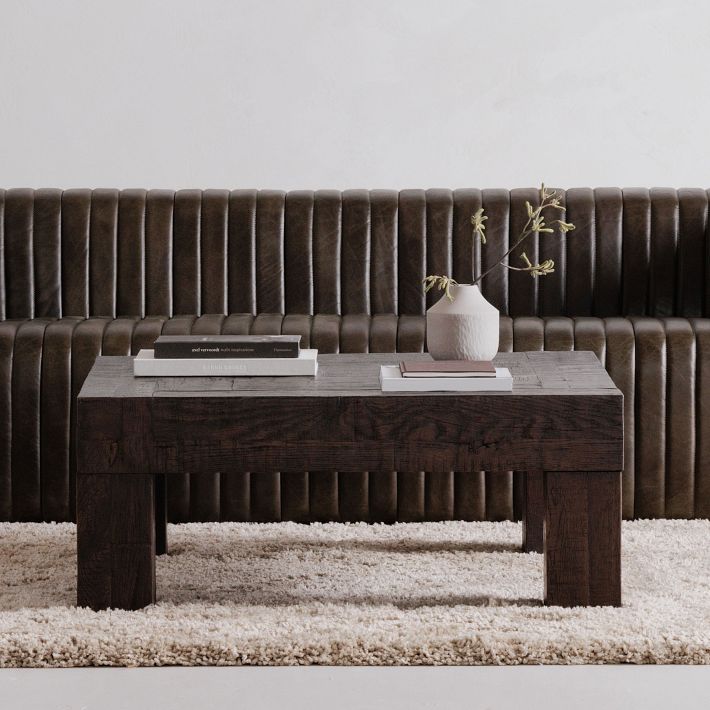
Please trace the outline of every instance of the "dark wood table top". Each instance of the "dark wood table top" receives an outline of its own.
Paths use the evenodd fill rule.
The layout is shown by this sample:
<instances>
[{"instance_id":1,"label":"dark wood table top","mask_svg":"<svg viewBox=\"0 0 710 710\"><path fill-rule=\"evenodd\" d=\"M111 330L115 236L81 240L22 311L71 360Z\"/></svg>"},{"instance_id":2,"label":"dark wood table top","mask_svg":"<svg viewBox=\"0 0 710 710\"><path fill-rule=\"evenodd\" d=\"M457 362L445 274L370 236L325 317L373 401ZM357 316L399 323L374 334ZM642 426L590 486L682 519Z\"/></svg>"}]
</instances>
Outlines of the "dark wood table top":
<instances>
[{"instance_id":1,"label":"dark wood table top","mask_svg":"<svg viewBox=\"0 0 710 710\"><path fill-rule=\"evenodd\" d=\"M428 354L323 354L318 356L319 368L317 377L230 377L226 376L194 377L134 377L132 357L103 356L97 359L79 394L80 399L102 398L255 397L381 397L385 398L402 397L508 397L520 395L545 396L575 395L584 396L623 397L593 352L530 352L500 353L495 360L496 366L509 368L514 378L513 392L432 392L382 393L379 382L379 366L397 364L402 360L432 360Z\"/></svg>"}]
</instances>

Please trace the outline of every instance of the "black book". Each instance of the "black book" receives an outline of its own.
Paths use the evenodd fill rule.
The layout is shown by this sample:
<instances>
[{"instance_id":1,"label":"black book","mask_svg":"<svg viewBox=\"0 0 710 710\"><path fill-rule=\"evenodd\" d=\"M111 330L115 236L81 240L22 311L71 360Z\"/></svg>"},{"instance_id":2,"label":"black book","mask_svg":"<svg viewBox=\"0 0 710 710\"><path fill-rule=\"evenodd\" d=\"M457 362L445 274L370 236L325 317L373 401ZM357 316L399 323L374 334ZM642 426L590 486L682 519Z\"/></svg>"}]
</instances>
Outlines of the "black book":
<instances>
[{"instance_id":1,"label":"black book","mask_svg":"<svg viewBox=\"0 0 710 710\"><path fill-rule=\"evenodd\" d=\"M301 335L287 335L271 336L247 335L243 336L233 335L186 335L182 336L159 336L154 344L154 355L156 359L201 358L299 358Z\"/></svg>"}]
</instances>

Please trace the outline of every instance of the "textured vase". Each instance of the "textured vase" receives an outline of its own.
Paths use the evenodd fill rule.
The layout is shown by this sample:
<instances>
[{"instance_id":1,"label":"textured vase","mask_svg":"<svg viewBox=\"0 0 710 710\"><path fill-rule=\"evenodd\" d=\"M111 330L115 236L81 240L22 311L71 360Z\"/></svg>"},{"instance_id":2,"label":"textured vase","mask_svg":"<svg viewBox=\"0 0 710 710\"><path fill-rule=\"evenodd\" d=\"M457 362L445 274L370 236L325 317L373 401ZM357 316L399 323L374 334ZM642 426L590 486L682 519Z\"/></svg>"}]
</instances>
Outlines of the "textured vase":
<instances>
[{"instance_id":1,"label":"textured vase","mask_svg":"<svg viewBox=\"0 0 710 710\"><path fill-rule=\"evenodd\" d=\"M454 298L453 303L445 295L427 311L427 349L435 360L491 360L497 354L499 341L499 311L485 299L476 285L458 285L451 287L451 293Z\"/></svg>"}]
</instances>

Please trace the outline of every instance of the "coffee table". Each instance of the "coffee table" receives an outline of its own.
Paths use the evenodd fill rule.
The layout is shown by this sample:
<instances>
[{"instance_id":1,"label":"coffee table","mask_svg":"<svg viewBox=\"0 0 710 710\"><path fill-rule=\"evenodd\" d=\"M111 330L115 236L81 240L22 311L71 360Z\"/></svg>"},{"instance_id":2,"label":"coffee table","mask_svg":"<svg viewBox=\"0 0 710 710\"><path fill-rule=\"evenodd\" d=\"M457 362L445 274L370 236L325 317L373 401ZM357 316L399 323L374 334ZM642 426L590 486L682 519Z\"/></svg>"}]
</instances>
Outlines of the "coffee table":
<instances>
[{"instance_id":1,"label":"coffee table","mask_svg":"<svg viewBox=\"0 0 710 710\"><path fill-rule=\"evenodd\" d=\"M78 397L78 462L77 485L78 550L78 605L98 609L113 608L136 609L155 602L155 556L166 551L166 478L181 473L325 471L429 472L525 471L523 550L544 552L545 603L551 605L620 605L621 471L623 467L623 397L592 352L534 352L499 354L495 364L511 369L515 385L512 393L381 393L378 366L415 358L430 359L428 355L320 355L318 377L256 377L134 378L131 357L98 357Z\"/></svg>"}]
</instances>

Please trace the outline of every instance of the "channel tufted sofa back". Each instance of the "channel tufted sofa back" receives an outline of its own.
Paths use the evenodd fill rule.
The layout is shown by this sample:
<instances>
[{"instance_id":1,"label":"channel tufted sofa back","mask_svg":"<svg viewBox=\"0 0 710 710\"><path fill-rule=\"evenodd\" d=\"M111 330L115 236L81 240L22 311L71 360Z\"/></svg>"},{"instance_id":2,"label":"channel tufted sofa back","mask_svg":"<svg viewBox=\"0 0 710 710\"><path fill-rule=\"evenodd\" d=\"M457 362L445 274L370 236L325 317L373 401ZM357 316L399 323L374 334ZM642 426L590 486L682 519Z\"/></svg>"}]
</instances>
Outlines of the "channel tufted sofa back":
<instances>
[{"instance_id":1,"label":"channel tufted sofa back","mask_svg":"<svg viewBox=\"0 0 710 710\"><path fill-rule=\"evenodd\" d=\"M439 295L422 293L421 280L429 273L449 273L462 284L504 252L526 218L525 201L537 202L538 190L279 191L228 190L10 190L0 191L0 520L68 520L74 518L75 397L97 354L130 354L150 345L159 333L298 333L321 352L420 351L425 347L425 310ZM625 395L626 443L623 491L625 517L689 517L710 515L710 246L707 190L581 188L564 191L565 218L577 226L567 237L546 234L524 246L531 259L555 259L556 273L543 279L498 268L482 285L486 297L501 310L501 350L594 350ZM172 520L345 520L502 519L519 517L522 491L519 472L433 474L424 472L313 472L253 475L235 470L211 477L176 477L168 493ZM471 238L470 215L481 206L487 211L488 246L476 249Z\"/></svg>"},{"instance_id":2,"label":"channel tufted sofa back","mask_svg":"<svg viewBox=\"0 0 710 710\"><path fill-rule=\"evenodd\" d=\"M427 273L450 273L461 282L471 281L473 263L484 266L505 250L526 217L524 203L537 201L537 189L495 190L316 191L184 190L10 190L0 192L1 227L0 318L158 316L242 313L422 315L437 295L424 296L420 283ZM526 251L557 262L555 277L533 280L527 275L499 269L483 282L484 295L506 316L707 316L710 309L710 288L706 279L708 195L704 189L582 189L563 192L567 219L578 226L567 238L545 234ZM490 241L481 253L473 248L469 216L481 205L487 211Z\"/></svg>"}]
</instances>

